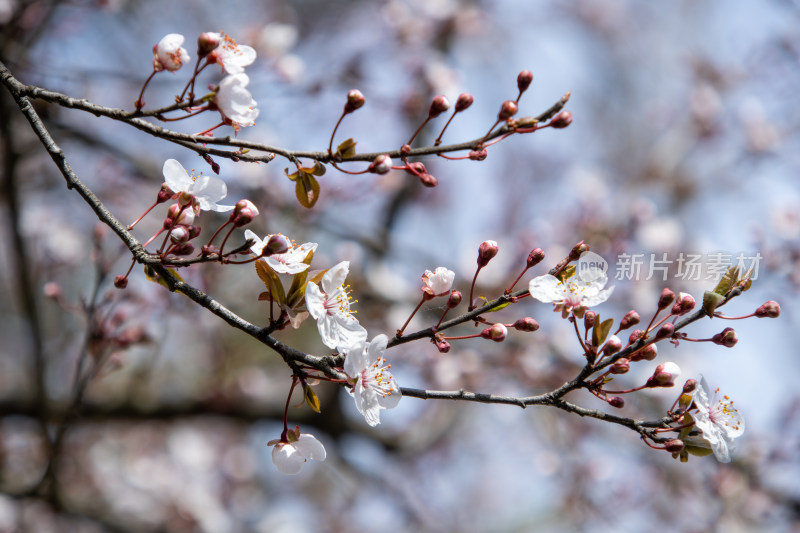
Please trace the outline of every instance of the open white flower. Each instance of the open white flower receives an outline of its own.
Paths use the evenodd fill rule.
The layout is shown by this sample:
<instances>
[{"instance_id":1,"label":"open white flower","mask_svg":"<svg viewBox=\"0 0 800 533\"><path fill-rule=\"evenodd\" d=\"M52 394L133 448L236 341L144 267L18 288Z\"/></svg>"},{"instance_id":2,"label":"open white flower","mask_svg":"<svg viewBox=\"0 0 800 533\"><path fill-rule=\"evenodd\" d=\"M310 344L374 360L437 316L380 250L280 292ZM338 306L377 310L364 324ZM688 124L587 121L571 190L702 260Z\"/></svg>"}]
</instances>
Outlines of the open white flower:
<instances>
[{"instance_id":1,"label":"open white flower","mask_svg":"<svg viewBox=\"0 0 800 533\"><path fill-rule=\"evenodd\" d=\"M399 388L389 369L390 367L383 356L388 344L388 336L381 334L368 343L364 339L345 350L346 355L344 366L344 370L353 384L353 388L350 392L355 400L356 407L370 426L375 426L380 423L380 410L396 407L402 396Z\"/></svg>"},{"instance_id":2,"label":"open white flower","mask_svg":"<svg viewBox=\"0 0 800 533\"><path fill-rule=\"evenodd\" d=\"M296 274L305 271L310 265L303 263L308 253L316 250L318 244L309 242L298 246L292 245L285 253L275 254L262 258L276 273ZM254 244L250 247L251 251L257 255L261 255L263 249L269 241L272 235L267 235L263 240L258 238L255 233L248 229L245 232L245 238L254 240Z\"/></svg>"},{"instance_id":3,"label":"open white flower","mask_svg":"<svg viewBox=\"0 0 800 533\"><path fill-rule=\"evenodd\" d=\"M452 286L455 276L454 272L444 267L437 267L434 271L426 270L422 276L422 280L424 284L422 290L433 296L439 296L448 294Z\"/></svg>"},{"instance_id":4,"label":"open white flower","mask_svg":"<svg viewBox=\"0 0 800 533\"><path fill-rule=\"evenodd\" d=\"M328 270L323 276L321 282L321 289L315 282L308 282L305 293L306 307L311 315L317 322L318 328L324 344L330 348L348 347L366 339L367 333L350 311L350 297L343 284L349 271L349 261L343 261Z\"/></svg>"},{"instance_id":5,"label":"open white flower","mask_svg":"<svg viewBox=\"0 0 800 533\"><path fill-rule=\"evenodd\" d=\"M290 475L294 475L299 473L303 466L309 459L323 461L326 459L326 450L319 440L310 434L300 434L298 437L290 433L290 439L295 438L294 442L283 442L269 443L274 446L272 453L272 458L273 462L279 471L283 474Z\"/></svg>"},{"instance_id":6,"label":"open white flower","mask_svg":"<svg viewBox=\"0 0 800 533\"><path fill-rule=\"evenodd\" d=\"M199 210L208 210L220 212L231 211L235 207L216 204L227 195L227 188L223 180L212 176L205 175L191 176L178 161L173 159L168 159L163 165L163 176L168 187L175 193L184 193L195 197L193 202Z\"/></svg>"},{"instance_id":7,"label":"open white flower","mask_svg":"<svg viewBox=\"0 0 800 533\"><path fill-rule=\"evenodd\" d=\"M181 47L185 39L183 35L174 33L167 35L158 42L153 48L154 58L153 64L156 71L164 70L175 71L179 69L186 63L190 61L190 57L186 49Z\"/></svg>"},{"instance_id":8,"label":"open white flower","mask_svg":"<svg viewBox=\"0 0 800 533\"><path fill-rule=\"evenodd\" d=\"M709 388L705 378L701 378L700 386L695 390L693 398L698 411L692 414L696 427L702 431L702 437L710 446L716 458L721 462L727 463L731 461L731 455L735 449L735 439L742 435L745 429L745 423L743 417L733 406L733 401L727 396L718 397L718 389L714 391L713 396L709 399Z\"/></svg>"},{"instance_id":9,"label":"open white flower","mask_svg":"<svg viewBox=\"0 0 800 533\"><path fill-rule=\"evenodd\" d=\"M607 300L613 291L614 287L604 289L608 279L604 272L599 272L588 279L581 279L576 276L570 277L564 282L549 274L537 277L530 281L529 288L531 296L542 302L554 302L557 310L561 310L565 317L572 310L577 317L582 317L585 309L599 304Z\"/></svg>"},{"instance_id":10,"label":"open white flower","mask_svg":"<svg viewBox=\"0 0 800 533\"><path fill-rule=\"evenodd\" d=\"M242 126L253 126L259 114L258 104L246 88L249 83L249 77L243 73L226 76L221 82L214 98L214 102L222 115L233 123L235 128Z\"/></svg>"},{"instance_id":11,"label":"open white flower","mask_svg":"<svg viewBox=\"0 0 800 533\"><path fill-rule=\"evenodd\" d=\"M219 46L213 50L212 55L218 64L222 67L224 72L228 74L239 74L244 72L244 67L251 65L255 60L257 55L256 51L252 47L245 45L238 45L231 37L224 33L209 33L209 35L217 38L220 42Z\"/></svg>"}]
</instances>

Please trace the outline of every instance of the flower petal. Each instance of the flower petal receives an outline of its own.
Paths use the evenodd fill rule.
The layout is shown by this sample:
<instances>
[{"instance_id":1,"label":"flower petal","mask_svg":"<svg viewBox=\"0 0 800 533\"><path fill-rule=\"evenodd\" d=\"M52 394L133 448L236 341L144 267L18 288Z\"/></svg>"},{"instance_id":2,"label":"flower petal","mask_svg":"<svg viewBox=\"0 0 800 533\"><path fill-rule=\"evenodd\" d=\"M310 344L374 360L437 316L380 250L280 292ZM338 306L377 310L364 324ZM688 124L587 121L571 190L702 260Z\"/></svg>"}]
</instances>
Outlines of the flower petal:
<instances>
[{"instance_id":1,"label":"flower petal","mask_svg":"<svg viewBox=\"0 0 800 533\"><path fill-rule=\"evenodd\" d=\"M349 377L354 379L360 377L361 372L366 369L370 362L365 349L365 341L361 341L344 350L346 354L343 370Z\"/></svg>"},{"instance_id":2,"label":"flower petal","mask_svg":"<svg viewBox=\"0 0 800 533\"><path fill-rule=\"evenodd\" d=\"M565 299L564 286L558 278L549 274L533 278L529 284L529 291L532 297L544 303Z\"/></svg>"},{"instance_id":3,"label":"flower petal","mask_svg":"<svg viewBox=\"0 0 800 533\"><path fill-rule=\"evenodd\" d=\"M166 182L170 189L174 192L186 191L193 185L193 181L183 166L176 159L168 159L163 166L162 172Z\"/></svg>"},{"instance_id":4,"label":"flower petal","mask_svg":"<svg viewBox=\"0 0 800 533\"><path fill-rule=\"evenodd\" d=\"M309 282L306 287L305 294L306 307L311 315L315 320L319 320L320 317L326 314L326 311L324 307L324 302L325 296L315 282Z\"/></svg>"},{"instance_id":5,"label":"flower petal","mask_svg":"<svg viewBox=\"0 0 800 533\"><path fill-rule=\"evenodd\" d=\"M273 448L272 455L273 462L281 474L294 475L299 473L306 459L292 444L278 444Z\"/></svg>"},{"instance_id":6,"label":"flower petal","mask_svg":"<svg viewBox=\"0 0 800 533\"><path fill-rule=\"evenodd\" d=\"M321 283L323 291L329 294L339 287L343 284L349 272L349 261L342 261L328 270L323 276Z\"/></svg>"},{"instance_id":7,"label":"flower petal","mask_svg":"<svg viewBox=\"0 0 800 533\"><path fill-rule=\"evenodd\" d=\"M295 448L304 456L308 459L323 461L326 457L326 450L320 441L310 434L301 434L298 439L294 444Z\"/></svg>"}]
</instances>

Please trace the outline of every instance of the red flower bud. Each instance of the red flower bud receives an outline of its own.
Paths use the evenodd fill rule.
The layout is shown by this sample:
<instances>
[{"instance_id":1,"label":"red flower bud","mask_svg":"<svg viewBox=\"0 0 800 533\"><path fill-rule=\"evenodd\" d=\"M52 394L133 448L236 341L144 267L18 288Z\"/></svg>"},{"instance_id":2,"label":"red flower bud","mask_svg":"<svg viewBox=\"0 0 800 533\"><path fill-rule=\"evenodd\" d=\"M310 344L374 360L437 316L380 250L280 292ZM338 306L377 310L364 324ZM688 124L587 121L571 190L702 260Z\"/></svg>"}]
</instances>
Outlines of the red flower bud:
<instances>
[{"instance_id":1,"label":"red flower bud","mask_svg":"<svg viewBox=\"0 0 800 533\"><path fill-rule=\"evenodd\" d=\"M469 152L468 156L470 160L477 161L482 161L486 159L488 155L488 152L486 148L483 148L479 150L473 150Z\"/></svg>"},{"instance_id":2,"label":"red flower bud","mask_svg":"<svg viewBox=\"0 0 800 533\"><path fill-rule=\"evenodd\" d=\"M683 392L684 394L688 394L693 393L697 386L697 380L693 379L688 379L685 383L683 388Z\"/></svg>"},{"instance_id":3,"label":"red flower bud","mask_svg":"<svg viewBox=\"0 0 800 533\"><path fill-rule=\"evenodd\" d=\"M347 114L351 113L363 106L365 102L365 98L361 92L357 90L350 90L347 95L347 101L344 107L344 113Z\"/></svg>"},{"instance_id":4,"label":"red flower bud","mask_svg":"<svg viewBox=\"0 0 800 533\"><path fill-rule=\"evenodd\" d=\"M569 256L569 261L574 261L578 260L583 253L590 250L590 246L583 241L578 242L571 250Z\"/></svg>"},{"instance_id":5,"label":"red flower bud","mask_svg":"<svg viewBox=\"0 0 800 533\"><path fill-rule=\"evenodd\" d=\"M487 240L482 243L479 247L477 262L479 268L485 267L498 252L499 249L496 241L491 240Z\"/></svg>"},{"instance_id":6,"label":"red flower bud","mask_svg":"<svg viewBox=\"0 0 800 533\"><path fill-rule=\"evenodd\" d=\"M540 326L536 320L531 317L525 317L514 322L513 326L516 330L520 331L529 332L534 332L538 330Z\"/></svg>"},{"instance_id":7,"label":"red flower bud","mask_svg":"<svg viewBox=\"0 0 800 533\"><path fill-rule=\"evenodd\" d=\"M473 103L474 99L472 95L468 93L461 93L459 96L455 105L455 112L457 113L465 110L469 108Z\"/></svg>"},{"instance_id":8,"label":"red flower bud","mask_svg":"<svg viewBox=\"0 0 800 533\"><path fill-rule=\"evenodd\" d=\"M618 336L614 335L611 335L606 342L603 348L603 354L610 355L619 352L622 348L622 343Z\"/></svg>"},{"instance_id":9,"label":"red flower bud","mask_svg":"<svg viewBox=\"0 0 800 533\"><path fill-rule=\"evenodd\" d=\"M206 56L218 47L221 41L221 36L219 33L209 32L203 32L198 38L198 55L201 59Z\"/></svg>"},{"instance_id":10,"label":"red flower bud","mask_svg":"<svg viewBox=\"0 0 800 533\"><path fill-rule=\"evenodd\" d=\"M444 95L438 95L433 99L429 109L428 116L430 118L434 118L447 111L450 106L449 102Z\"/></svg>"},{"instance_id":11,"label":"red flower bud","mask_svg":"<svg viewBox=\"0 0 800 533\"><path fill-rule=\"evenodd\" d=\"M640 316L635 310L631 310L623 317L620 323L620 330L624 330L629 328L639 323L640 321Z\"/></svg>"},{"instance_id":12,"label":"red flower bud","mask_svg":"<svg viewBox=\"0 0 800 533\"><path fill-rule=\"evenodd\" d=\"M382 154L377 156L370 164L367 170L371 173L375 173L381 175L387 174L391 170L392 162L390 157L386 154Z\"/></svg>"},{"instance_id":13,"label":"red flower bud","mask_svg":"<svg viewBox=\"0 0 800 533\"><path fill-rule=\"evenodd\" d=\"M776 318L780 316L780 305L775 301L768 301L760 306L755 312L755 316L759 318Z\"/></svg>"},{"instance_id":14,"label":"red flower bud","mask_svg":"<svg viewBox=\"0 0 800 533\"><path fill-rule=\"evenodd\" d=\"M685 446L682 440L678 439L672 439L665 443L665 450L671 453L676 454L682 452Z\"/></svg>"},{"instance_id":15,"label":"red flower bud","mask_svg":"<svg viewBox=\"0 0 800 533\"><path fill-rule=\"evenodd\" d=\"M452 309L456 307L461 303L462 299L462 293L456 289L451 292L446 305L448 309Z\"/></svg>"},{"instance_id":16,"label":"red flower bud","mask_svg":"<svg viewBox=\"0 0 800 533\"><path fill-rule=\"evenodd\" d=\"M517 103L511 100L507 100L501 105L501 109L498 113L498 120L503 121L508 119L515 115L518 111L518 107Z\"/></svg>"},{"instance_id":17,"label":"red flower bud","mask_svg":"<svg viewBox=\"0 0 800 533\"><path fill-rule=\"evenodd\" d=\"M526 267L531 268L540 262L545 258L545 252L540 248L534 248L529 254L526 261Z\"/></svg>"},{"instance_id":18,"label":"red flower bud","mask_svg":"<svg viewBox=\"0 0 800 533\"><path fill-rule=\"evenodd\" d=\"M558 114L550 121L549 125L554 128L558 129L562 129L568 127L572 122L572 115L570 111L563 111Z\"/></svg>"},{"instance_id":19,"label":"red flower bud","mask_svg":"<svg viewBox=\"0 0 800 533\"><path fill-rule=\"evenodd\" d=\"M507 335L507 330L506 326L501 323L496 323L491 326L484 329L481 333L481 337L487 339L492 340L496 342L500 342L504 341Z\"/></svg>"},{"instance_id":20,"label":"red flower bud","mask_svg":"<svg viewBox=\"0 0 800 533\"><path fill-rule=\"evenodd\" d=\"M621 358L614 363L611 367L610 370L612 374L622 374L627 373L630 369L630 360L626 358Z\"/></svg>"},{"instance_id":21,"label":"red flower bud","mask_svg":"<svg viewBox=\"0 0 800 533\"><path fill-rule=\"evenodd\" d=\"M671 337L674 333L675 328L672 323L665 323L661 327L656 334L655 339L659 340Z\"/></svg>"},{"instance_id":22,"label":"red flower bud","mask_svg":"<svg viewBox=\"0 0 800 533\"><path fill-rule=\"evenodd\" d=\"M594 311L586 311L584 315L584 327L588 330L594 326L597 315Z\"/></svg>"},{"instance_id":23,"label":"red flower bud","mask_svg":"<svg viewBox=\"0 0 800 533\"><path fill-rule=\"evenodd\" d=\"M662 310L671 305L675 298L675 294L672 290L668 288L664 288L660 296L658 303L658 309Z\"/></svg>"},{"instance_id":24,"label":"red flower bud","mask_svg":"<svg viewBox=\"0 0 800 533\"><path fill-rule=\"evenodd\" d=\"M624 407L625 403L624 399L618 396L616 396L608 398L608 402L611 406L616 408L620 408Z\"/></svg>"},{"instance_id":25,"label":"red flower bud","mask_svg":"<svg viewBox=\"0 0 800 533\"><path fill-rule=\"evenodd\" d=\"M727 347L732 347L738 342L738 338L734 329L729 327L727 327L721 332L713 336L711 340L713 343Z\"/></svg>"},{"instance_id":26,"label":"red flower bud","mask_svg":"<svg viewBox=\"0 0 800 533\"><path fill-rule=\"evenodd\" d=\"M529 87L533 80L533 75L530 71L526 70L522 70L518 75L517 80L517 84L520 94L526 91Z\"/></svg>"},{"instance_id":27,"label":"red flower bud","mask_svg":"<svg viewBox=\"0 0 800 533\"><path fill-rule=\"evenodd\" d=\"M117 275L114 280L114 286L119 289L123 289L127 287L128 281L128 280L127 276L119 275Z\"/></svg>"}]
</instances>

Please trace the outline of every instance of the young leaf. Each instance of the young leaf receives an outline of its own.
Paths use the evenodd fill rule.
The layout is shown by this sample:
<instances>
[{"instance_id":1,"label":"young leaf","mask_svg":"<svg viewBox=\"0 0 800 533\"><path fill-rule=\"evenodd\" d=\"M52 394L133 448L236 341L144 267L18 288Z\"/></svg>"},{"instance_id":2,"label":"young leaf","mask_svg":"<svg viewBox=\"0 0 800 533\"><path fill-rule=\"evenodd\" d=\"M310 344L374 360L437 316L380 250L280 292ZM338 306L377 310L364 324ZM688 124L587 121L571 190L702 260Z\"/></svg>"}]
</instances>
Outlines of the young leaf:
<instances>
[{"instance_id":1,"label":"young leaf","mask_svg":"<svg viewBox=\"0 0 800 533\"><path fill-rule=\"evenodd\" d=\"M351 137L343 142L338 146L336 151L336 155L342 158L347 158L356 155L355 147L357 143Z\"/></svg>"},{"instance_id":2,"label":"young leaf","mask_svg":"<svg viewBox=\"0 0 800 533\"><path fill-rule=\"evenodd\" d=\"M317 396L311 387L305 384L303 384L305 400L306 404L316 413L321 413L320 406L320 402Z\"/></svg>"},{"instance_id":3,"label":"young leaf","mask_svg":"<svg viewBox=\"0 0 800 533\"><path fill-rule=\"evenodd\" d=\"M296 185L296 196L299 202L303 207L312 208L318 200L319 196L320 188L319 184L312 174L300 172L298 177L295 181Z\"/></svg>"}]
</instances>

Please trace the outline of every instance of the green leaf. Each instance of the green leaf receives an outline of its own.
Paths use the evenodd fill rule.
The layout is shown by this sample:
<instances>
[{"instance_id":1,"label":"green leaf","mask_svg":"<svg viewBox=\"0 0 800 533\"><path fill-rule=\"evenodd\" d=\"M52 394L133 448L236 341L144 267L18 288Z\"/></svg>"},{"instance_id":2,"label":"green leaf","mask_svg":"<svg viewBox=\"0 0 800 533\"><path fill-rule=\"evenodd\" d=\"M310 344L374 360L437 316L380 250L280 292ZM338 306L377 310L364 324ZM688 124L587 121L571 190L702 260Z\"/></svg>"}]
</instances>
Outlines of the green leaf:
<instances>
[{"instance_id":1,"label":"green leaf","mask_svg":"<svg viewBox=\"0 0 800 533\"><path fill-rule=\"evenodd\" d=\"M279 304L285 303L286 298L282 284L276 272L264 261L258 260L255 264L256 271L259 277L266 286L273 300Z\"/></svg>"},{"instance_id":2,"label":"green leaf","mask_svg":"<svg viewBox=\"0 0 800 533\"><path fill-rule=\"evenodd\" d=\"M284 172L288 179L292 181L296 181L299 175L299 170L289 174L288 169L287 167L285 170L284 168Z\"/></svg>"},{"instance_id":3,"label":"green leaf","mask_svg":"<svg viewBox=\"0 0 800 533\"><path fill-rule=\"evenodd\" d=\"M599 314L596 318L592 333L592 342L593 346L599 346L604 343L609 334L614 322L613 318L608 319L600 323Z\"/></svg>"},{"instance_id":4,"label":"green leaf","mask_svg":"<svg viewBox=\"0 0 800 533\"><path fill-rule=\"evenodd\" d=\"M725 274L717 285L713 292L722 296L726 296L730 291L739 278L739 269L738 265L733 267L729 267Z\"/></svg>"},{"instance_id":5,"label":"green leaf","mask_svg":"<svg viewBox=\"0 0 800 533\"><path fill-rule=\"evenodd\" d=\"M569 265L555 276L563 283L568 279L573 276L576 272L576 265Z\"/></svg>"},{"instance_id":6,"label":"green leaf","mask_svg":"<svg viewBox=\"0 0 800 533\"><path fill-rule=\"evenodd\" d=\"M352 157L356 155L355 147L357 143L351 137L343 142L337 147L336 154L342 158Z\"/></svg>"},{"instance_id":7,"label":"green leaf","mask_svg":"<svg viewBox=\"0 0 800 533\"><path fill-rule=\"evenodd\" d=\"M312 174L300 172L298 177L295 181L296 185L296 196L299 202L303 207L312 208L316 203L319 198L320 188L319 184Z\"/></svg>"},{"instance_id":8,"label":"green leaf","mask_svg":"<svg viewBox=\"0 0 800 533\"><path fill-rule=\"evenodd\" d=\"M321 413L320 406L320 402L317 396L311 387L306 384L303 384L304 394L306 403L313 411L317 413Z\"/></svg>"},{"instance_id":9,"label":"green leaf","mask_svg":"<svg viewBox=\"0 0 800 533\"><path fill-rule=\"evenodd\" d=\"M708 291L704 291L702 308L709 317L713 317L715 309L725 300L725 296L722 295L716 292Z\"/></svg>"}]
</instances>

